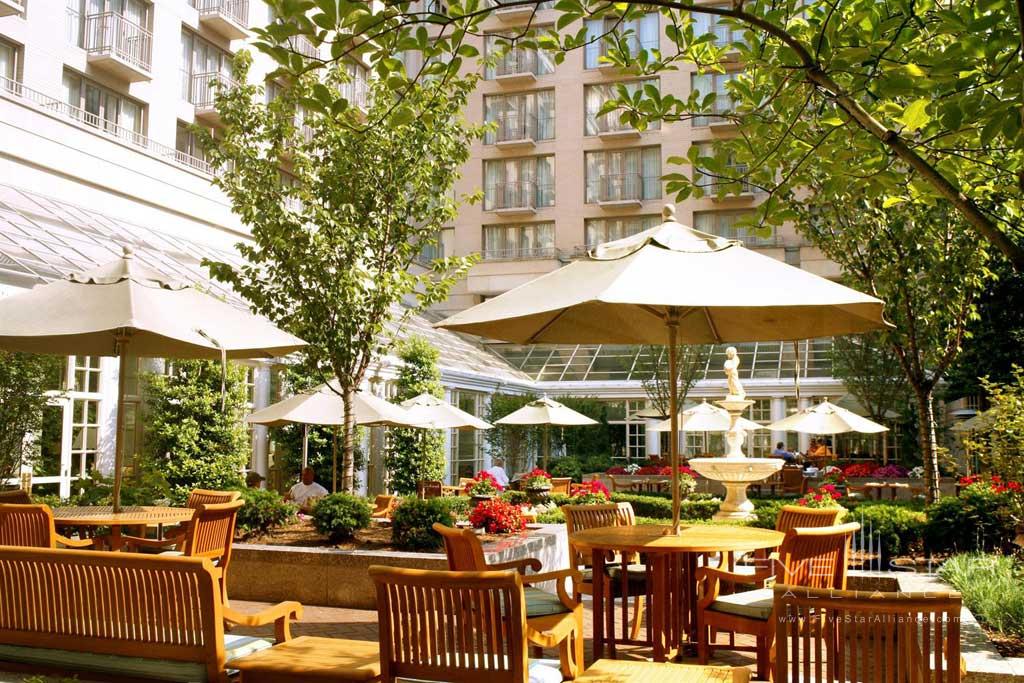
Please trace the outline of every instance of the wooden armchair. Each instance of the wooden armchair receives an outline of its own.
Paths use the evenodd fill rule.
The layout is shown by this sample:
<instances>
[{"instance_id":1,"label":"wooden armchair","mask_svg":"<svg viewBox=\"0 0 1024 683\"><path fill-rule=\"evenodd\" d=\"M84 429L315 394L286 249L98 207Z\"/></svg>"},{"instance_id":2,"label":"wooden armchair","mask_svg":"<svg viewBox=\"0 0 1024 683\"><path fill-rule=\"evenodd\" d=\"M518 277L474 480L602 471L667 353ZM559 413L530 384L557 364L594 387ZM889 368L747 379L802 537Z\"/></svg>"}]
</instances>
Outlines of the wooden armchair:
<instances>
[{"instance_id":1,"label":"wooden armchair","mask_svg":"<svg viewBox=\"0 0 1024 683\"><path fill-rule=\"evenodd\" d=\"M631 503L610 503L595 505L566 505L560 508L564 514L570 542L570 564L581 572L582 580L576 584L576 600L580 601L580 594L593 595L594 586L589 554L581 553L571 542L572 535L579 531L592 528L635 525L635 516ZM623 635L620 642L638 641L644 613L647 583L645 565L631 565L629 556L622 558L622 565L608 567L609 580L604 582L607 605L616 597L621 597L623 602ZM634 606L631 630L628 635L624 632L630 622L628 615L628 599L634 596ZM605 627L608 634L614 636L614 610L607 610L608 622Z\"/></svg>"},{"instance_id":2,"label":"wooden armchair","mask_svg":"<svg viewBox=\"0 0 1024 683\"><path fill-rule=\"evenodd\" d=\"M960 653L961 595L955 592L893 593L846 591L778 584L774 588L774 621L776 648L774 664L774 681L801 681L805 683L843 683L847 681L872 681L878 683L903 683L935 680L947 683L959 683L964 669Z\"/></svg>"},{"instance_id":3,"label":"wooden armchair","mask_svg":"<svg viewBox=\"0 0 1024 683\"><path fill-rule=\"evenodd\" d=\"M437 480L421 480L417 482L417 497L421 499L427 499L441 497L443 494L443 486L441 481Z\"/></svg>"},{"instance_id":4,"label":"wooden armchair","mask_svg":"<svg viewBox=\"0 0 1024 683\"><path fill-rule=\"evenodd\" d=\"M94 539L71 539L57 533L52 512L48 505L40 504L6 504L0 504L0 546L8 546L55 549L61 546L68 548L84 549L94 547Z\"/></svg>"},{"instance_id":5,"label":"wooden armchair","mask_svg":"<svg viewBox=\"0 0 1024 683\"><path fill-rule=\"evenodd\" d=\"M0 504L14 504L29 505L33 502L29 493L21 488L15 489L0 491Z\"/></svg>"},{"instance_id":6,"label":"wooden armchair","mask_svg":"<svg viewBox=\"0 0 1024 683\"><path fill-rule=\"evenodd\" d=\"M374 502L374 506L371 512L371 518L385 518L389 519L398 503L398 497L391 495L376 495Z\"/></svg>"},{"instance_id":7,"label":"wooden armchair","mask_svg":"<svg viewBox=\"0 0 1024 683\"><path fill-rule=\"evenodd\" d=\"M180 535L158 539L150 539L128 536L124 537L126 548L131 551L147 550L191 557L209 558L220 571L221 598L224 605L228 604L226 589L227 581L226 576L229 567L236 520L238 511L245 503L241 500L224 503L200 504L194 517Z\"/></svg>"},{"instance_id":8,"label":"wooden armchair","mask_svg":"<svg viewBox=\"0 0 1024 683\"><path fill-rule=\"evenodd\" d=\"M551 479L552 487L549 494L557 494L570 495L570 491L572 483L572 477L554 477Z\"/></svg>"},{"instance_id":9,"label":"wooden armchair","mask_svg":"<svg viewBox=\"0 0 1024 683\"><path fill-rule=\"evenodd\" d=\"M852 535L860 528L860 524L850 523L844 525L814 528L795 528L788 531L775 559L766 568L753 574L745 574L707 567L698 570L696 576L700 593L698 604L698 656L701 664L706 664L714 649L754 650L757 654L757 679L767 680L769 676L770 653L775 631L771 616L773 596L771 589L767 588L724 594L721 586L763 582L773 578L779 583L803 586L845 590L848 559ZM711 634L721 631L754 635L757 647L719 646L712 642Z\"/></svg>"},{"instance_id":10,"label":"wooden armchair","mask_svg":"<svg viewBox=\"0 0 1024 683\"><path fill-rule=\"evenodd\" d=\"M785 466L780 470L782 493L784 495L802 495L806 493L808 488L807 478L804 476L802 467L797 466Z\"/></svg>"},{"instance_id":11,"label":"wooden armchair","mask_svg":"<svg viewBox=\"0 0 1024 683\"><path fill-rule=\"evenodd\" d=\"M475 572L514 569L523 577L526 615L526 637L531 644L540 648L559 648L561 674L570 679L574 678L583 667L583 605L569 595L565 588L565 580L570 579L575 587L581 580L580 572L572 568L525 576L527 570L540 571L542 564L535 557L488 565L479 539L472 529L455 529L436 523L432 528L442 536L450 570L457 572ZM556 581L557 596L535 588L529 584Z\"/></svg>"}]
</instances>

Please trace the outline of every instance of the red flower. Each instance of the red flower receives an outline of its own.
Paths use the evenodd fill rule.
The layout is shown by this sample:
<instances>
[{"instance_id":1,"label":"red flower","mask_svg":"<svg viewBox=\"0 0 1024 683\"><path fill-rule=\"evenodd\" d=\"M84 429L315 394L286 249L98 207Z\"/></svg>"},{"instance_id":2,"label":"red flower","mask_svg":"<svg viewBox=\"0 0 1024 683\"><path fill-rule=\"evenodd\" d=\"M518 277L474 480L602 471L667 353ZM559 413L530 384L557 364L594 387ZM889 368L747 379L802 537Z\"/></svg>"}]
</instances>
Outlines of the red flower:
<instances>
[{"instance_id":1,"label":"red flower","mask_svg":"<svg viewBox=\"0 0 1024 683\"><path fill-rule=\"evenodd\" d=\"M469 520L474 528L483 528L489 533L511 533L521 531L525 528L525 522L522 516L520 507L496 498L479 503L474 510L470 513Z\"/></svg>"},{"instance_id":2,"label":"red flower","mask_svg":"<svg viewBox=\"0 0 1024 683\"><path fill-rule=\"evenodd\" d=\"M481 471L469 482L467 482L463 492L469 495L473 495L473 490L477 485L487 483L499 493L505 488L489 473L485 471Z\"/></svg>"},{"instance_id":3,"label":"red flower","mask_svg":"<svg viewBox=\"0 0 1024 683\"><path fill-rule=\"evenodd\" d=\"M606 474L613 475L623 475L627 474L625 467L621 466L614 466L606 470Z\"/></svg>"}]
</instances>

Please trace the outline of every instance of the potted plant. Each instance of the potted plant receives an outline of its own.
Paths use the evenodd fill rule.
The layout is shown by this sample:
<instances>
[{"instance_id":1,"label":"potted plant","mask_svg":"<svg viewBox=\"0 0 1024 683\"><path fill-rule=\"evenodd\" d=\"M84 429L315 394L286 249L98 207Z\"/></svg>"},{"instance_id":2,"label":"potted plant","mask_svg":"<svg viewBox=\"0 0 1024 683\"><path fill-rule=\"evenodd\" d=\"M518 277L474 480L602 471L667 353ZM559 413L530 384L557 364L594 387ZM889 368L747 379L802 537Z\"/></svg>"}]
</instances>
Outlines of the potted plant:
<instances>
[{"instance_id":1,"label":"potted plant","mask_svg":"<svg viewBox=\"0 0 1024 683\"><path fill-rule=\"evenodd\" d=\"M480 471L472 480L466 484L464 491L471 499L474 506L482 502L490 500L502 492L503 488L491 474L485 471Z\"/></svg>"},{"instance_id":2,"label":"potted plant","mask_svg":"<svg viewBox=\"0 0 1024 683\"><path fill-rule=\"evenodd\" d=\"M477 529L483 529L486 533L495 534L517 533L525 529L525 524L520 507L509 503L499 498L495 498L479 503L470 514L469 519L472 526Z\"/></svg>"},{"instance_id":3,"label":"potted plant","mask_svg":"<svg viewBox=\"0 0 1024 683\"><path fill-rule=\"evenodd\" d=\"M535 505L545 502L549 497L550 492L552 485L551 475L543 469L536 468L523 477L521 487L527 494L531 503Z\"/></svg>"}]
</instances>

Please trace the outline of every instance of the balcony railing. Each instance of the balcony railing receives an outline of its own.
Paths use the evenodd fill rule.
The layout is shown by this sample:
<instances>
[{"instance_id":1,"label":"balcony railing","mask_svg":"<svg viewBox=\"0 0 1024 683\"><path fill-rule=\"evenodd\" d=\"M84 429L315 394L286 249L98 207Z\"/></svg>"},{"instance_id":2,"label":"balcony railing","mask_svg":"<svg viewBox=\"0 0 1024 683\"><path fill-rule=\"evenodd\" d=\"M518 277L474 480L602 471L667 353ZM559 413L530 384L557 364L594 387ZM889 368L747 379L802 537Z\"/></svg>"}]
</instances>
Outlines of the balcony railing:
<instances>
[{"instance_id":1,"label":"balcony railing","mask_svg":"<svg viewBox=\"0 0 1024 683\"><path fill-rule=\"evenodd\" d=\"M559 256L559 252L554 246L547 247L517 247L501 249L485 249L480 252L482 260L519 260L542 259L553 259Z\"/></svg>"},{"instance_id":2,"label":"balcony railing","mask_svg":"<svg viewBox=\"0 0 1024 683\"><path fill-rule=\"evenodd\" d=\"M700 175L697 180L696 185L704 190L705 194L713 196L723 193L727 195L750 195L762 192L760 188L743 179L724 178ZM744 166L728 166L727 172L732 176L744 176L749 170Z\"/></svg>"},{"instance_id":3,"label":"balcony railing","mask_svg":"<svg viewBox=\"0 0 1024 683\"><path fill-rule=\"evenodd\" d=\"M707 126L717 124L730 124L734 121L728 117L734 110L734 105L731 95L727 92L723 92L719 91L708 113L703 115L693 117L692 122L692 126Z\"/></svg>"},{"instance_id":4,"label":"balcony railing","mask_svg":"<svg viewBox=\"0 0 1024 683\"><path fill-rule=\"evenodd\" d=\"M243 27L247 26L249 21L249 0L192 0L192 5L198 12L201 17L216 15L224 17Z\"/></svg>"},{"instance_id":5,"label":"balcony railing","mask_svg":"<svg viewBox=\"0 0 1024 683\"><path fill-rule=\"evenodd\" d=\"M152 56L152 32L114 11L88 15L86 22L86 33L85 48L90 55L110 55L146 73L151 70Z\"/></svg>"},{"instance_id":6,"label":"balcony railing","mask_svg":"<svg viewBox=\"0 0 1024 683\"><path fill-rule=\"evenodd\" d=\"M212 169L208 163L201 159L154 141L135 131L121 127L81 108L69 104L61 99L52 97L27 87L17 81L0 76L0 96L12 98L38 109L42 112L61 119L68 123L118 140L154 157L183 165L208 175L212 175Z\"/></svg>"},{"instance_id":7,"label":"balcony railing","mask_svg":"<svg viewBox=\"0 0 1024 683\"><path fill-rule=\"evenodd\" d=\"M317 48L309 39L304 36L295 35L288 38L287 42L290 49L308 58L319 58L319 52Z\"/></svg>"},{"instance_id":8,"label":"balcony railing","mask_svg":"<svg viewBox=\"0 0 1024 683\"><path fill-rule=\"evenodd\" d=\"M503 77L526 74L538 75L539 62L537 53L533 50L515 49L511 49L501 57L495 66L494 72L496 77Z\"/></svg>"},{"instance_id":9,"label":"balcony railing","mask_svg":"<svg viewBox=\"0 0 1024 683\"><path fill-rule=\"evenodd\" d=\"M639 132L633 125L621 121L619 112L612 112L601 116L596 116L595 121L598 134L613 133Z\"/></svg>"},{"instance_id":10,"label":"balcony railing","mask_svg":"<svg viewBox=\"0 0 1024 683\"><path fill-rule=\"evenodd\" d=\"M639 173L632 174L609 174L600 176L598 187L598 194L597 201L602 202L612 202L643 201L643 179Z\"/></svg>"},{"instance_id":11,"label":"balcony railing","mask_svg":"<svg viewBox=\"0 0 1024 683\"><path fill-rule=\"evenodd\" d=\"M213 109L217 92L227 90L238 87L238 83L228 75L218 72L205 72L192 75L189 92L189 101L198 109Z\"/></svg>"},{"instance_id":12,"label":"balcony railing","mask_svg":"<svg viewBox=\"0 0 1024 683\"><path fill-rule=\"evenodd\" d=\"M520 181L488 186L485 193L485 210L535 210L537 203L537 184L532 181Z\"/></svg>"},{"instance_id":13,"label":"balcony railing","mask_svg":"<svg viewBox=\"0 0 1024 683\"><path fill-rule=\"evenodd\" d=\"M495 141L499 143L504 142L531 140L537 139L538 124L537 117L532 114L509 113L500 116L496 119L497 127L495 134Z\"/></svg>"},{"instance_id":14,"label":"balcony railing","mask_svg":"<svg viewBox=\"0 0 1024 683\"><path fill-rule=\"evenodd\" d=\"M365 78L358 77L346 82L342 83L340 89L341 95L347 99L351 104L366 112L369 107L369 85Z\"/></svg>"},{"instance_id":15,"label":"balcony railing","mask_svg":"<svg viewBox=\"0 0 1024 683\"><path fill-rule=\"evenodd\" d=\"M0 0L0 17L21 14L24 10L24 0Z\"/></svg>"}]
</instances>

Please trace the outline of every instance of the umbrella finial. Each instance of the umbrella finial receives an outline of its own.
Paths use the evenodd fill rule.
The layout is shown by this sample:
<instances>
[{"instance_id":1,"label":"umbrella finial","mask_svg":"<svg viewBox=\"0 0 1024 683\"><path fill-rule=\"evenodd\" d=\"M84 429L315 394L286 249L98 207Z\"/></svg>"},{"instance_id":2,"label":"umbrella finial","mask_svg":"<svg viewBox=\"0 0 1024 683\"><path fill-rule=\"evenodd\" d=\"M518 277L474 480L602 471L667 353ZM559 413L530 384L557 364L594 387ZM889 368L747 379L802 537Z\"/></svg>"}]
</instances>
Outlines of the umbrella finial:
<instances>
[{"instance_id":1,"label":"umbrella finial","mask_svg":"<svg viewBox=\"0 0 1024 683\"><path fill-rule=\"evenodd\" d=\"M665 221L676 221L676 209L674 204L668 203L663 206L662 212L662 216Z\"/></svg>"},{"instance_id":2,"label":"umbrella finial","mask_svg":"<svg viewBox=\"0 0 1024 683\"><path fill-rule=\"evenodd\" d=\"M134 248L128 245L123 245L122 250L124 259L129 259L133 258L134 254Z\"/></svg>"}]
</instances>

